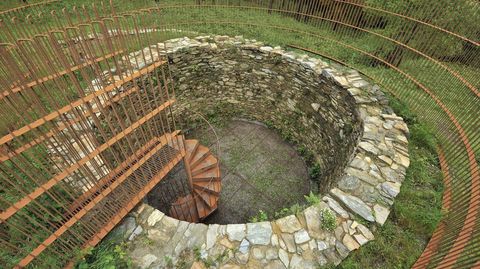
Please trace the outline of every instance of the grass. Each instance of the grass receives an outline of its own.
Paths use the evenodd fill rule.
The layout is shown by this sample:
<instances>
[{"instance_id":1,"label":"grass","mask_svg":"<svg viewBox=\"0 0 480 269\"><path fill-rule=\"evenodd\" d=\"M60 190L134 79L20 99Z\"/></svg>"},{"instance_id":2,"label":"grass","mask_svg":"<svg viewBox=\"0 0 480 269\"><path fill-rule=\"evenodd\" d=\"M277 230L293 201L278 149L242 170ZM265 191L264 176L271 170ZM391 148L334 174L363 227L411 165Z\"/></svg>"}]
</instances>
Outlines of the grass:
<instances>
[{"instance_id":1,"label":"grass","mask_svg":"<svg viewBox=\"0 0 480 269\"><path fill-rule=\"evenodd\" d=\"M402 186L400 194L396 198L390 216L385 224L374 232L375 240L370 242L358 250L351 253L337 268L342 269L387 268L410 268L423 251L426 245L442 216L441 202L443 189L442 177L436 152L437 142L431 131L426 125L421 123L416 115L404 104L390 95L390 105L398 115L402 116L408 124L410 130L409 149L411 163ZM249 220L254 222L275 219L300 212L310 204L314 204L319 201L311 194L305 197L308 203L307 205L295 205L291 207L282 209L269 216L264 212L260 212ZM325 228L334 228L333 224L325 220Z\"/></svg>"},{"instance_id":2,"label":"grass","mask_svg":"<svg viewBox=\"0 0 480 269\"><path fill-rule=\"evenodd\" d=\"M371 67L365 60L366 56L348 49L331 40L342 40L343 44L352 45L367 51L374 51L380 44L367 35L333 32L326 23L314 26L301 23L291 18L278 15L265 16L265 13L244 9L236 10L216 8L212 9L182 9L170 8L165 11L161 21L153 16L145 16L145 22L157 25L170 23L174 27L198 32L237 35L258 39L273 45L297 44L339 59L368 74L402 99L409 103L411 110L397 102L392 102L392 107L408 121L411 132L409 149L411 161L400 195L396 199L390 218L384 225L375 232L376 240L364 246L344 260L339 268L409 268L422 251L441 216L440 204L442 189L441 177L435 150L435 140L431 133L440 134L437 139L442 143L450 143L449 138L441 135L451 125L441 110L414 84L392 70L381 66ZM460 123L467 128L467 136L476 137L476 129L472 119L479 116L480 111L475 110L475 100L466 88L443 69L424 60L407 56L400 68L417 79L439 96L441 101L445 103L459 119ZM113 260L121 256L122 252L105 241L89 252L82 264L86 264L92 268L108 268ZM456 63L443 63L473 82L480 71L478 68ZM151 0L135 1L119 0L114 2L118 10L130 9L153 4ZM0 10L18 6L19 0L7 0L0 3ZM186 34L171 33L161 38L170 38ZM79 4L89 4L94 0L74 1ZM73 1L62 1L61 5L73 6ZM478 156L480 144L474 145L474 150ZM430 127L420 124L419 120L430 123ZM164 1L165 5L181 1ZM61 4L52 4L47 7L59 7ZM44 24L52 23L45 18ZM223 22L214 21L221 17ZM450 79L440 80L442 76ZM178 25L179 21L187 25ZM412 111L420 115L420 119ZM295 210L287 209L288 213ZM478 83L473 86L479 87Z\"/></svg>"},{"instance_id":3,"label":"grass","mask_svg":"<svg viewBox=\"0 0 480 269\"><path fill-rule=\"evenodd\" d=\"M75 264L75 269L104 269L127 268L133 268L132 259L126 254L127 243L117 243L120 241L116 238L109 238L106 240L104 240L94 248L88 248L81 252L78 258L80 260Z\"/></svg>"},{"instance_id":4,"label":"grass","mask_svg":"<svg viewBox=\"0 0 480 269\"><path fill-rule=\"evenodd\" d=\"M386 223L375 232L375 240L356 250L337 267L343 269L378 268L410 268L422 252L442 216L441 201L443 188L442 177L435 148L437 143L428 128L424 125L418 122L417 117L410 112L407 107L392 98L391 105L399 115L403 116L409 124L410 131L409 150L411 163L402 186L400 194L396 197L393 209Z\"/></svg>"},{"instance_id":5,"label":"grass","mask_svg":"<svg viewBox=\"0 0 480 269\"><path fill-rule=\"evenodd\" d=\"M321 216L321 225L322 229L324 229L328 231L334 231L336 227L336 215L329 209L325 208L320 212Z\"/></svg>"}]
</instances>

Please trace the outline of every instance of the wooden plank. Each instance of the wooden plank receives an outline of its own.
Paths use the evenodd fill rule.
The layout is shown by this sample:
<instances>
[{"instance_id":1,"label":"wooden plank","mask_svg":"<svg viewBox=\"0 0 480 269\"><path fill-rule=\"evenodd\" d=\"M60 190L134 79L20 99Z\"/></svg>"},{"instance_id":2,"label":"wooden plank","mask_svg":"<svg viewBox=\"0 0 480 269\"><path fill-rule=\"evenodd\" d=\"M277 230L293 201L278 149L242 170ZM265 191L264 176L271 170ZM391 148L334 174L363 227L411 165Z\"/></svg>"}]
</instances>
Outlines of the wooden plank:
<instances>
[{"instance_id":1,"label":"wooden plank","mask_svg":"<svg viewBox=\"0 0 480 269\"><path fill-rule=\"evenodd\" d=\"M0 11L0 15L4 15L4 14L13 12L28 8L40 5L44 5L49 4L54 2L58 2L60 0L47 0L47 1L35 3L23 5L17 7L2 11ZM26 3L26 2L27 1L23 2Z\"/></svg>"},{"instance_id":2,"label":"wooden plank","mask_svg":"<svg viewBox=\"0 0 480 269\"><path fill-rule=\"evenodd\" d=\"M97 97L101 95L114 90L127 82L153 71L156 68L160 66L165 63L164 61L154 62L153 64L138 71L127 77L113 83L101 89L79 99L37 120L18 129L13 131L6 135L0 138L0 145L4 144L12 140L16 137L24 134L34 129L39 127L48 122L60 116L65 113L67 113L77 107L85 104Z\"/></svg>"},{"instance_id":3,"label":"wooden plank","mask_svg":"<svg viewBox=\"0 0 480 269\"><path fill-rule=\"evenodd\" d=\"M106 185L111 184L112 180L126 167L133 165L135 161L139 161L133 157L141 155L156 143L160 140L158 138L154 138L148 142L142 147L135 152L132 156L123 162L119 165L106 176L99 181L96 186L84 193L74 201L70 207L69 206L69 211L73 212L82 206L83 203L89 199L95 196L95 193L99 190L104 189ZM174 139L181 131L177 130L172 133L167 135L167 141Z\"/></svg>"},{"instance_id":4,"label":"wooden plank","mask_svg":"<svg viewBox=\"0 0 480 269\"><path fill-rule=\"evenodd\" d=\"M39 255L51 244L73 225L99 202L107 196L111 191L117 187L132 173L153 155L153 153L149 154L148 158L143 158L144 162L139 162L132 167L129 174L126 173L121 176L122 180L120 178L111 185L111 187L105 190L84 208L78 212L68 221L63 225L35 249L26 257L19 262L17 266L22 268L28 265L33 259ZM180 152L153 178L150 183L146 185L131 201L124 209L124 212L120 211L116 216L114 216L112 221L108 223L104 229L100 229L100 232L95 236L92 239L87 245L96 245L100 240L97 238L103 238L123 217L127 213L142 199L144 195L150 191L159 181L165 177L168 173L184 156L184 152ZM167 141L164 142L166 143L156 146L154 151L157 151L161 148L166 145ZM150 184L154 182L154 184Z\"/></svg>"},{"instance_id":5,"label":"wooden plank","mask_svg":"<svg viewBox=\"0 0 480 269\"><path fill-rule=\"evenodd\" d=\"M82 121L82 117L75 117L75 118L66 122L61 122L55 129L57 130L52 130L46 133L42 136L38 137L26 144L25 144L18 148L12 151L8 151L6 154L0 155L0 163L14 157L31 148L41 143L46 139L53 137L57 133L54 131L59 131L63 130L72 125L81 121ZM116 95L110 100L109 100L103 104L104 108L109 106L119 101L124 97L129 95L139 90L139 87L133 87L128 90L120 93L121 94ZM91 111L93 112L87 111L83 115L86 119L94 113L100 112L100 108L96 108Z\"/></svg>"},{"instance_id":6,"label":"wooden plank","mask_svg":"<svg viewBox=\"0 0 480 269\"><path fill-rule=\"evenodd\" d=\"M128 134L132 132L141 125L148 120L152 118L159 113L169 106L174 103L174 100L169 100L140 119L128 127L124 130L113 137L103 144L98 147L93 151L85 156L74 164L67 168L59 174L55 176L48 181L37 188L32 192L24 197L19 201L15 203L0 214L0 219L5 221L29 203L44 193L51 188L56 184L65 178L71 173L75 171L82 166L105 150L118 141L123 138Z\"/></svg>"},{"instance_id":7,"label":"wooden plank","mask_svg":"<svg viewBox=\"0 0 480 269\"><path fill-rule=\"evenodd\" d=\"M52 75L49 75L39 79L30 82L24 85L18 86L8 90L3 91L0 96L0 100L13 93L19 92L25 89L31 88L40 84L68 74L69 72L73 72L90 65L96 63L100 62L113 57L124 52L122 51L118 51L92 60L87 60L86 62L79 65L74 66L69 69L61 71Z\"/></svg>"}]
</instances>

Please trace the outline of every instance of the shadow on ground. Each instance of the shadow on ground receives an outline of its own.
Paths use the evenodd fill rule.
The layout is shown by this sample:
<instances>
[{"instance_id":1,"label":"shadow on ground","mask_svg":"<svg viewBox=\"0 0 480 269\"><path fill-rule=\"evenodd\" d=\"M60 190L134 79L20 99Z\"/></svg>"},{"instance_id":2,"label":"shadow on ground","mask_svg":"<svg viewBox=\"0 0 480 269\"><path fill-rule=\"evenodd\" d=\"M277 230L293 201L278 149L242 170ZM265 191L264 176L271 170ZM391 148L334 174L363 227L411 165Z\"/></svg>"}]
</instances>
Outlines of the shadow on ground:
<instances>
[{"instance_id":1,"label":"shadow on ground","mask_svg":"<svg viewBox=\"0 0 480 269\"><path fill-rule=\"evenodd\" d=\"M261 209L271 218L281 209L290 207L295 204L301 204L305 202L304 196L310 192L310 184L307 166L294 147L283 140L277 133L260 123L237 119L215 127L217 138L211 128L200 128L193 130L187 135L187 139L198 139L201 144L209 147L213 154L220 157L220 163L222 182L222 188L217 210L203 221L209 224L227 224L248 222L251 217L257 215ZM160 210L167 213L171 203L179 196L185 196L186 176L183 164L178 164L147 196L147 203Z\"/></svg>"},{"instance_id":2,"label":"shadow on ground","mask_svg":"<svg viewBox=\"0 0 480 269\"><path fill-rule=\"evenodd\" d=\"M304 161L293 147L284 141L279 135L262 124L243 120L233 120L224 126L215 128L219 139L219 152L222 176L222 190L217 211L207 218L204 222L223 224L247 222L250 217L258 214L259 210L263 210L270 216L282 209L297 203L301 204L305 201L304 195L309 193L310 188L308 172ZM215 152L215 139L213 133L209 130L196 130L190 136L200 140L202 144L207 145Z\"/></svg>"}]
</instances>

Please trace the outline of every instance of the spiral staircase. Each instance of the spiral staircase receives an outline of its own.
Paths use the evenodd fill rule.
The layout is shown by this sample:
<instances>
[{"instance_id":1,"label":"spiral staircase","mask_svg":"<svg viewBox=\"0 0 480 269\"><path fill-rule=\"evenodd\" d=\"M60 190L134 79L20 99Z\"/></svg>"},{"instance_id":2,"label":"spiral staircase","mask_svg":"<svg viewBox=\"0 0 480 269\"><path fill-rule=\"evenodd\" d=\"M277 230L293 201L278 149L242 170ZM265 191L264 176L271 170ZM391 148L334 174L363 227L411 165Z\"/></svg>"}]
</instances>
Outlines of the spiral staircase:
<instances>
[{"instance_id":1,"label":"spiral staircase","mask_svg":"<svg viewBox=\"0 0 480 269\"><path fill-rule=\"evenodd\" d=\"M199 141L194 139L185 139L181 136L185 146L185 153L184 162L188 177L191 193L180 197L172 204L169 211L169 215L180 220L192 222L197 222L202 220L208 216L216 210L221 190L221 183L219 162L208 147L201 145Z\"/></svg>"}]
</instances>

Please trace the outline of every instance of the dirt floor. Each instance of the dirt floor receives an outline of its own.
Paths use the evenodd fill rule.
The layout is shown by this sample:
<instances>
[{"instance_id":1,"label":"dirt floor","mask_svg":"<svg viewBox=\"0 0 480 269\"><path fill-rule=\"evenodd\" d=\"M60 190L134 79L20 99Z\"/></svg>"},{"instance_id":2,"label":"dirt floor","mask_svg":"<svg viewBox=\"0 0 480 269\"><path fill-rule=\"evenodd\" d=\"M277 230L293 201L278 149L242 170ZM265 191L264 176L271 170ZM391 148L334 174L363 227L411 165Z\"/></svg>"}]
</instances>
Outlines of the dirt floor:
<instances>
[{"instance_id":1,"label":"dirt floor","mask_svg":"<svg viewBox=\"0 0 480 269\"><path fill-rule=\"evenodd\" d=\"M220 161L222 181L222 189L218 209L203 222L211 224L216 223L220 224L241 223L247 222L251 217L257 215L260 209L270 216L284 208L289 207L296 203L302 204L305 200L304 196L310 192L310 186L307 166L304 161L293 147L282 139L278 134L260 123L242 120L233 120L225 124L214 127L219 139L218 144L219 153L217 149L216 139L211 129L200 129L194 130L186 137L200 140L201 144L208 146L216 156L220 156ZM184 173L176 168L169 177L178 179L179 173ZM159 205L148 199L150 204L160 209Z\"/></svg>"}]
</instances>

